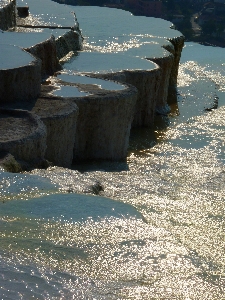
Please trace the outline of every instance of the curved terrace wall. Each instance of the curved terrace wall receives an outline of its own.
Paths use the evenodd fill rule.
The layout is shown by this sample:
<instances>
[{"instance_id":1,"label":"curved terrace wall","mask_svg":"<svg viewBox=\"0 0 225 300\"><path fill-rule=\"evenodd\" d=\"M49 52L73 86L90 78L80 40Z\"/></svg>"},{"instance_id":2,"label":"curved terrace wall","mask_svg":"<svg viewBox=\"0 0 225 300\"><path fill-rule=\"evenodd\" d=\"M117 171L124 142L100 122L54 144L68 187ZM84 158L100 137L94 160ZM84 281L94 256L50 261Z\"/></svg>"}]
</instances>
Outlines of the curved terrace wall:
<instances>
[{"instance_id":1,"label":"curved terrace wall","mask_svg":"<svg viewBox=\"0 0 225 300\"><path fill-rule=\"evenodd\" d=\"M68 101L55 97L51 97L43 91L41 97L36 101L35 105L32 109L32 112L39 116L46 127L47 132L46 143L47 149L46 147L45 157L46 159L56 165L64 167L70 167L72 163L73 157L73 150L75 142L76 131L77 121L79 111L77 105L72 101Z\"/></svg>"},{"instance_id":2,"label":"curved terrace wall","mask_svg":"<svg viewBox=\"0 0 225 300\"><path fill-rule=\"evenodd\" d=\"M55 72L61 69L61 64L60 66L59 60L70 52L80 50L82 47L82 38L78 31L69 30L71 31L60 30L59 32L54 32L55 36L47 30L43 32L0 32L0 40L2 44L7 44L16 45L28 52L37 58L41 60L41 76L51 75ZM15 61L20 61L19 54L11 58ZM5 55L8 53L2 53Z\"/></svg>"},{"instance_id":3,"label":"curved terrace wall","mask_svg":"<svg viewBox=\"0 0 225 300\"><path fill-rule=\"evenodd\" d=\"M86 26L83 31L84 39L84 50L76 54L77 50L81 50L83 41L76 18L74 27L68 23L67 17L57 16L59 22L64 21L59 26L52 26L48 16L46 20L48 27L56 28L52 35L47 27L42 25L42 33L29 33L29 38L20 39L20 33L2 33L3 40L6 44L15 39L17 44L36 57L35 62L29 62L24 66L1 68L0 74L0 106L16 109L20 108L30 111L40 117L40 122L47 132L42 140L42 154L38 155L38 150L33 149L34 156L45 157L54 164L70 168L72 160L103 159L118 160L126 157L131 126L136 127L148 127L153 125L155 112L168 113L167 101L168 89L176 87L176 83L180 57L184 41L184 37L178 32L171 29L169 22L162 20L162 26L157 29L157 20L151 18L151 30L146 24L147 18L139 17L138 22L134 22L134 17L127 12L104 8L76 7L76 12L83 13L81 21ZM39 0L38 5L36 0L27 0L30 7L34 6L40 10L41 4L45 5L45 15L56 7L57 12L62 8L64 15L72 17L66 6L53 6L51 0ZM70 78L62 80L61 75L47 79L48 85L41 85L40 78L52 74L61 68L59 61L63 62L64 73L70 74ZM0 142L0 150L6 150L19 159L24 159L23 151L17 146L5 149ZM108 79L113 80L121 89L116 90L111 86L105 89L99 86L99 79L109 83ZM36 92L32 94L21 92L27 88L31 89L35 87ZM32 24L29 19L23 18L23 26L27 22L32 31ZM44 21L39 18L35 19L36 27ZM31 82L24 82L25 77L32 78ZM77 29L66 31L62 29L73 27ZM34 65L32 70L28 77L27 70ZM121 29L120 19L126 21ZM91 84L89 78L83 74L93 76ZM106 31L110 24L110 32ZM33 44L32 39L38 41ZM113 23L109 22L113 17ZM14 144L18 145L15 139ZM6 89L8 93L4 94Z\"/></svg>"},{"instance_id":4,"label":"curved terrace wall","mask_svg":"<svg viewBox=\"0 0 225 300\"><path fill-rule=\"evenodd\" d=\"M85 76L76 76L70 75L62 77L51 78L51 84L45 88L45 97L42 96L41 103L49 101L51 103L55 102L57 108L57 102L67 101L67 105L76 105L78 111L76 123L76 130L68 130L68 127L64 131L64 138L62 133L63 144L66 144L67 139L74 141L73 158L74 161L97 159L118 160L125 159L129 142L130 130L133 118L137 95L137 91L134 86L122 85L117 83L113 83L104 84L102 79L101 88L98 79ZM65 122L62 118L62 124L55 124L54 128L62 127L55 131L56 135L60 133L65 126ZM68 122L75 121L75 116L72 115L66 118ZM34 111L40 116L43 105L38 104L40 109ZM48 107L48 119L52 119L53 115ZM55 139L55 143L52 143L53 147L59 148L58 144ZM68 114L68 108L63 114ZM68 148L65 152L71 153ZM48 127L43 117L41 118ZM38 98L38 103L41 101Z\"/></svg>"},{"instance_id":5,"label":"curved terrace wall","mask_svg":"<svg viewBox=\"0 0 225 300\"><path fill-rule=\"evenodd\" d=\"M17 159L25 161L33 164L44 159L45 155L46 147L46 129L44 125L38 117L30 112L22 110L10 109L12 110L4 109L0 108L0 129L1 133L0 138L0 150L10 153Z\"/></svg>"},{"instance_id":6,"label":"curved terrace wall","mask_svg":"<svg viewBox=\"0 0 225 300\"><path fill-rule=\"evenodd\" d=\"M174 63L174 56L170 53L169 55L162 57L157 57L149 58L150 60L154 62L159 66L161 70L161 74L159 80L159 85L158 94L156 94L157 99L156 100L155 111L159 113L163 113L164 114L169 112L170 111L169 107L167 103L168 93L168 89L170 82L171 74Z\"/></svg>"},{"instance_id":7,"label":"curved terrace wall","mask_svg":"<svg viewBox=\"0 0 225 300\"><path fill-rule=\"evenodd\" d=\"M56 50L58 59L62 59L65 56L71 51L77 51L82 49L82 37L79 31L73 31L71 30L60 36L56 39Z\"/></svg>"},{"instance_id":8,"label":"curved terrace wall","mask_svg":"<svg viewBox=\"0 0 225 300\"><path fill-rule=\"evenodd\" d=\"M40 92L41 82L41 61L30 54L26 52L20 48L15 46L9 45L0 44L0 49L1 57L2 61L0 69L0 103L7 103L11 102L24 101L24 102L36 99Z\"/></svg>"},{"instance_id":9,"label":"curved terrace wall","mask_svg":"<svg viewBox=\"0 0 225 300\"><path fill-rule=\"evenodd\" d=\"M119 92L110 93L102 95L90 96L89 99L76 99L75 101L79 109L76 135L74 151L74 161L92 159L97 159L118 160L125 159L129 142L130 130L134 112L136 102L137 92L133 87Z\"/></svg>"},{"instance_id":10,"label":"curved terrace wall","mask_svg":"<svg viewBox=\"0 0 225 300\"><path fill-rule=\"evenodd\" d=\"M10 28L15 27L16 23L16 13L15 15L16 0L10 0L12 1L6 0L2 0L0 3L0 29L3 30L7 30Z\"/></svg>"},{"instance_id":11,"label":"curved terrace wall","mask_svg":"<svg viewBox=\"0 0 225 300\"><path fill-rule=\"evenodd\" d=\"M160 85L161 73L161 69L157 65L151 70L125 70L118 73L113 73L103 74L97 75L102 78L107 78L113 80L117 80L122 77L122 81L126 83L130 84L136 87L138 91L137 101L135 107L133 119L132 123L132 127L149 127L153 126L156 104Z\"/></svg>"},{"instance_id":12,"label":"curved terrace wall","mask_svg":"<svg viewBox=\"0 0 225 300\"><path fill-rule=\"evenodd\" d=\"M47 75L51 75L58 70L61 69L57 55L55 40L55 36L51 36L50 38L29 48L25 48L25 50L41 60L42 64L41 65L41 71L42 77Z\"/></svg>"},{"instance_id":13,"label":"curved terrace wall","mask_svg":"<svg viewBox=\"0 0 225 300\"><path fill-rule=\"evenodd\" d=\"M184 45L184 37L182 36L180 37L170 38L169 41L173 44L174 48L174 61L172 67L169 84L169 87L175 88L177 84L177 77L178 73L179 65L182 49Z\"/></svg>"}]
</instances>

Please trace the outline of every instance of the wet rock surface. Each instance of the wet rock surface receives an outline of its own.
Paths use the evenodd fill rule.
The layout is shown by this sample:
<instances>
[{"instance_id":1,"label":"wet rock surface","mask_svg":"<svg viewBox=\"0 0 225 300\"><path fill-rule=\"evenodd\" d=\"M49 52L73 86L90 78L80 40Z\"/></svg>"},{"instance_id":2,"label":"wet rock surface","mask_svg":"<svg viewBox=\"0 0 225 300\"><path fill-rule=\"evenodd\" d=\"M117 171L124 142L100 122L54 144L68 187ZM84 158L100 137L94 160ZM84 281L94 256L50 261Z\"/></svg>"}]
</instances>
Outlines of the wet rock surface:
<instances>
[{"instance_id":1,"label":"wet rock surface","mask_svg":"<svg viewBox=\"0 0 225 300\"><path fill-rule=\"evenodd\" d=\"M15 9L16 4L16 0L9 1L7 0L2 0L0 4L0 29L5 30L6 30L15 26L16 22Z\"/></svg>"},{"instance_id":2,"label":"wet rock surface","mask_svg":"<svg viewBox=\"0 0 225 300\"><path fill-rule=\"evenodd\" d=\"M129 84L137 88L138 92L138 96L133 119L132 124L133 127L152 126L154 121L155 107L158 96L158 92L160 81L161 71L158 65L150 61L140 59L135 57L131 57L123 54L95 53L91 53L83 51L78 53L78 55L73 57L70 63L64 64L64 68L73 73L73 72L77 73L82 71L87 74L92 74L97 78L101 78L115 80ZM91 61L91 64L88 62Z\"/></svg>"},{"instance_id":3,"label":"wet rock surface","mask_svg":"<svg viewBox=\"0 0 225 300\"><path fill-rule=\"evenodd\" d=\"M41 68L41 73L42 77L54 74L56 71L61 69L61 65L60 67L58 56L57 58L55 39L53 35L49 39L44 41L29 48L25 48L25 50L41 60L42 63Z\"/></svg>"},{"instance_id":4,"label":"wet rock surface","mask_svg":"<svg viewBox=\"0 0 225 300\"><path fill-rule=\"evenodd\" d=\"M39 160L44 158L46 147L46 129L44 125L39 118L35 115L27 111L13 109L15 110L0 109L0 128L1 132L0 143L0 150L5 151L12 154L15 158L30 162Z\"/></svg>"},{"instance_id":5,"label":"wet rock surface","mask_svg":"<svg viewBox=\"0 0 225 300\"><path fill-rule=\"evenodd\" d=\"M72 79L70 82L62 81L56 77L51 79L53 85L45 86L45 92L49 92L44 96L54 99L58 98L51 93L59 87L76 87L86 93L86 96L81 95L76 97L68 96L67 91L57 99L67 99L67 101L73 101L77 106L79 110L76 130L74 133L75 140L73 158L76 161L90 159L104 159L117 160L124 159L126 156L129 140L131 124L133 118L135 103L136 105L137 92L136 87L124 85L121 90L110 90L99 88L95 83L99 83L99 79L92 78L92 84L86 83L83 76L82 79L82 83L71 83ZM91 80L90 77L86 77L88 83Z\"/></svg>"},{"instance_id":6,"label":"wet rock surface","mask_svg":"<svg viewBox=\"0 0 225 300\"><path fill-rule=\"evenodd\" d=\"M54 164L65 167L70 167L72 163L73 157L73 151L75 140L77 121L79 111L77 105L72 101L66 101L61 98L50 99L50 97L42 95L43 97L38 98L32 111L41 118L47 129L47 139L46 141L47 147L45 155L45 158Z\"/></svg>"},{"instance_id":7,"label":"wet rock surface","mask_svg":"<svg viewBox=\"0 0 225 300\"><path fill-rule=\"evenodd\" d=\"M18 47L9 45L0 44L1 59L0 66L0 103L5 103L21 101L30 101L37 98L40 91L41 79L41 61Z\"/></svg>"},{"instance_id":8,"label":"wet rock surface","mask_svg":"<svg viewBox=\"0 0 225 300\"><path fill-rule=\"evenodd\" d=\"M103 45L105 38L101 40L102 32L100 28L111 18L109 8L99 8L98 15L101 10L109 17L103 20L100 12L94 35L95 42L88 41L86 36L82 38L75 12L71 11L65 6L61 6L61 16L54 17L59 5L51 1L45 2L45 13L40 16L34 14L35 9L38 14L42 3L37 6L35 1L29 0L29 15L17 16L18 30L42 31L44 38L42 42L35 31L31 36L34 40L36 35L38 42L27 45L27 41L19 40L19 32L16 38L19 45L36 57L35 64L29 62L25 65L21 75L16 73L15 68L5 70L1 70L5 81L1 84L7 89L0 86L0 99L4 106L13 109L25 109L38 115L47 129L47 149L44 156L54 164L70 168L72 160L76 161L94 159L120 160L126 157L131 127L153 127L155 112L167 113L167 102L168 86L175 86L180 56L184 40L180 33L169 28L169 22L165 21L163 27L157 29L153 26L151 30L154 35L149 36L149 30L142 26L143 34L143 41L138 45L136 28L134 32L134 39L127 40L127 34L128 28L133 27L133 18L121 10L121 17L127 19L127 27L123 28L123 34L117 37L118 43L110 42L110 38L107 46ZM49 86L40 84L40 77L45 78L61 68L59 61L63 64L64 70L74 78L72 81L51 78L44 82L50 82ZM118 90L103 88L96 80L107 80L111 79L111 85L120 86ZM88 74L95 78L96 82L78 82L79 75ZM39 70L27 76L26 72L34 65ZM5 41L9 41L14 36L7 33L3 36ZM16 93L13 89L6 96L5 92L9 89L13 81ZM118 24L113 24L112 33L118 33ZM68 25L72 30L60 34ZM75 53L82 48L84 38L84 52ZM139 18L141 24L146 24L146 19ZM85 25L90 25L93 20L90 18ZM140 55L133 54L139 47ZM83 12L91 8L81 8ZM82 34L87 35L86 27ZM115 54L118 50L124 54ZM29 78L30 82L25 82L25 78ZM26 89L25 94L20 89ZM91 27L88 34L90 39ZM55 37L50 34L51 29ZM115 52L108 54L101 52ZM99 53L89 52L95 50ZM34 91L30 91L33 87Z\"/></svg>"},{"instance_id":9,"label":"wet rock surface","mask_svg":"<svg viewBox=\"0 0 225 300\"><path fill-rule=\"evenodd\" d=\"M174 60L171 72L170 80L169 85L169 87L175 88L177 83L178 70L179 66L180 59L183 46L184 46L184 37L180 36L182 37L170 38L169 41L173 44L174 48Z\"/></svg>"},{"instance_id":10,"label":"wet rock surface","mask_svg":"<svg viewBox=\"0 0 225 300\"><path fill-rule=\"evenodd\" d=\"M8 153L5 151L1 151L0 154L0 167L3 167L3 169L9 172L18 173L22 171L22 168L18 161L16 160L14 156L9 153Z\"/></svg>"}]
</instances>

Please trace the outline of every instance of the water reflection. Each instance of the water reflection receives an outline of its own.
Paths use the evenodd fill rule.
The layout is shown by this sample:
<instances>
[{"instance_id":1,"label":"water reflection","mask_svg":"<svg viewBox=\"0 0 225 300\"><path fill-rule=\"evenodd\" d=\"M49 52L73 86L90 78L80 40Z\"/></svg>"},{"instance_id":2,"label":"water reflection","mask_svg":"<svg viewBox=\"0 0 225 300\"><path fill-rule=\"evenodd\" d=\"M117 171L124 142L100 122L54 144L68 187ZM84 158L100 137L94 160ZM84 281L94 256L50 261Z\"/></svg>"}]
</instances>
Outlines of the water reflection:
<instances>
[{"instance_id":1,"label":"water reflection","mask_svg":"<svg viewBox=\"0 0 225 300\"><path fill-rule=\"evenodd\" d=\"M146 60L134 57L130 57L124 54L96 53L98 52L79 52L79 56L75 56L71 58L68 62L64 63L64 67L66 71L70 71L96 73L100 73L105 74L103 73L119 72L123 70L153 70L157 67L154 63Z\"/></svg>"},{"instance_id":2,"label":"water reflection","mask_svg":"<svg viewBox=\"0 0 225 300\"><path fill-rule=\"evenodd\" d=\"M15 219L18 221L26 218L28 219L33 218L43 220L59 220L63 222L86 222L89 220L98 221L102 219L113 218L120 218L124 219L132 217L132 218L143 219L140 213L135 208L128 204L110 199L97 196L94 197L75 194L53 194L55 195L44 196L28 200L30 201L19 200L15 200L12 202L0 203L0 218L5 221L8 219L11 220ZM7 215L7 218L3 217Z\"/></svg>"},{"instance_id":3,"label":"water reflection","mask_svg":"<svg viewBox=\"0 0 225 300\"><path fill-rule=\"evenodd\" d=\"M63 97L81 97L88 96L91 94L86 92L80 91L80 89L79 88L72 86L59 86L61 87L57 87L57 89L52 92L53 95Z\"/></svg>"},{"instance_id":4,"label":"water reflection","mask_svg":"<svg viewBox=\"0 0 225 300\"><path fill-rule=\"evenodd\" d=\"M65 71L61 74L57 75L57 78L63 81L68 82L74 83L85 84L95 85L102 89L109 90L120 90L124 89L124 87L123 85L112 81L99 79L86 76L83 75L83 76L67 74Z\"/></svg>"},{"instance_id":5,"label":"water reflection","mask_svg":"<svg viewBox=\"0 0 225 300\"><path fill-rule=\"evenodd\" d=\"M178 84L178 104L171 98L173 104L170 117L160 116L156 126L157 133L148 129L136 133L133 146L136 150L130 152L125 163L106 163L102 169L98 162L81 171L52 167L47 170L33 170L31 174L39 174L39 178L32 175L10 175L2 173L1 181L3 198L10 193L10 199L30 199L29 202L18 201L18 217L14 201L1 204L1 209L0 230L0 298L27 299L119 299L223 299L225 288L224 272L225 268L224 247L225 204L224 131L224 68L219 68L221 58L216 51L199 45L188 44L183 53L183 61L181 65ZM79 201L72 202L75 193L89 193L97 179L104 187L103 195L115 199L90 198L88 203L83 196ZM215 94L219 97L217 110L206 112L204 108L211 107ZM65 193L31 200L35 197L58 192ZM90 11L95 25L97 22L94 12ZM118 25L114 18L112 25L118 31ZM132 35L131 44L137 44ZM105 27L99 27L104 35ZM83 15L85 21L89 15ZM145 26L143 31L150 31ZM145 21L141 17L140 24ZM84 220L78 219L83 215ZM36 183L32 185L29 180ZM57 218L52 218L57 213Z\"/></svg>"},{"instance_id":6,"label":"water reflection","mask_svg":"<svg viewBox=\"0 0 225 300\"><path fill-rule=\"evenodd\" d=\"M28 174L16 174L5 172L0 169L0 202L4 202L8 200L19 199L23 199L25 200L35 196L46 195L58 192L58 186L47 179L40 176L32 176Z\"/></svg>"},{"instance_id":7,"label":"water reflection","mask_svg":"<svg viewBox=\"0 0 225 300\"><path fill-rule=\"evenodd\" d=\"M87 272L97 278L99 290L96 294L103 292L102 287L110 294L101 297L107 299L120 298L125 299L147 299L154 297L169 299L177 299L180 294L182 298L199 299L223 299L225 286L224 281L225 262L223 253L224 243L225 178L224 161L224 106L222 106L224 94L220 92L217 109L206 112L204 107L211 103L214 92L218 93L218 86L209 77L197 79L203 66L184 62L179 73L178 102L174 101L178 95L173 94L171 109L171 114L167 117L161 116L157 125L158 143L154 130L133 131L132 147L127 160L128 170L119 169L120 163L115 164L118 168L111 172L107 172L103 169L92 169L78 174L74 171L69 173L65 170L50 170L46 172L47 176L54 179L65 191L68 187L75 191L80 191L82 186L77 187L77 181L90 183L97 179L104 185L104 195L114 198L133 205L146 219L147 224L129 221L129 228L124 225L122 232L116 231L117 225L111 223L103 235L97 224L91 226L88 232L99 231L95 238L99 241L99 236L106 241L105 246L100 242L92 249L93 253L98 253L99 261L92 261L92 266L85 264ZM218 67L216 55L213 63ZM159 235L148 236L157 231ZM202 45L201 52L206 53ZM194 108L190 114L190 110L193 104ZM112 238L108 241L107 234ZM220 77L220 83L225 79ZM187 75L191 74L192 81ZM206 55L205 62L209 60Z\"/></svg>"}]
</instances>

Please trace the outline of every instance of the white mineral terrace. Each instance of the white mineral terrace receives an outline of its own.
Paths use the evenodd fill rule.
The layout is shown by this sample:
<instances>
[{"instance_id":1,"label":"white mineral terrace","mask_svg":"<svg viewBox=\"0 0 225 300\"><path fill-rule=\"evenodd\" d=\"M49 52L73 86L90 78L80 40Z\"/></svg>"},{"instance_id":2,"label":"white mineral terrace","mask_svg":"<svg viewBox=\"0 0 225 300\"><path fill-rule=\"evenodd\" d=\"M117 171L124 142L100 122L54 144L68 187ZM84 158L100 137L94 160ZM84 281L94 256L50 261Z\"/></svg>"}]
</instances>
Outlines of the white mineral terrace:
<instances>
[{"instance_id":1,"label":"white mineral terrace","mask_svg":"<svg viewBox=\"0 0 225 300\"><path fill-rule=\"evenodd\" d=\"M13 69L17 68L31 64L34 60L34 57L33 57L28 53L27 52L20 49L19 47L11 45L0 44L0 51L1 55L0 66L0 70Z\"/></svg>"},{"instance_id":2,"label":"white mineral terrace","mask_svg":"<svg viewBox=\"0 0 225 300\"><path fill-rule=\"evenodd\" d=\"M58 74L57 77L58 79L71 83L88 84L95 85L102 89L109 90L120 90L124 89L124 86L116 82L94 78L86 76L75 75L71 75L64 73L62 74Z\"/></svg>"},{"instance_id":3,"label":"white mineral terrace","mask_svg":"<svg viewBox=\"0 0 225 300\"><path fill-rule=\"evenodd\" d=\"M38 0L40 1L32 0L17 0L17 6L29 6L29 16L27 22L27 24L36 25L55 25L59 27L71 26L71 27L75 25L75 17L73 13L74 9L74 6L62 5L53 1L49 0Z\"/></svg>"},{"instance_id":4,"label":"white mineral terrace","mask_svg":"<svg viewBox=\"0 0 225 300\"><path fill-rule=\"evenodd\" d=\"M175 94L177 102L172 103L172 114L167 117L167 91L176 85L177 72L183 41L180 33L170 28L171 24L163 20L133 16L129 12L106 8L69 6L46 0L18 0L17 6L29 6L29 16L17 18L17 24L29 27L15 27L15 0L0 9L0 136L0 299L57 299L138 300L161 299L224 300L225 282L224 237L225 185L225 143L225 99L224 92L225 82L224 49L187 43L181 61L178 88ZM84 39L80 36L80 30L45 28L54 26L71 27L76 21L73 9L77 15ZM156 119L155 142L152 136L152 127L155 113L164 113ZM130 139L130 130L132 126L148 127L134 130ZM32 61L19 59L25 52ZM11 48L18 52L9 56ZM13 64L13 68L3 69L7 65ZM96 194L87 197L79 194ZM6 32L14 29L19 32Z\"/></svg>"},{"instance_id":5,"label":"white mineral terrace","mask_svg":"<svg viewBox=\"0 0 225 300\"><path fill-rule=\"evenodd\" d=\"M67 63L64 64L64 68L69 71L72 71L80 73L84 72L87 73L99 73L101 74L119 72L125 70L153 70L157 68L156 64L148 60L142 59L135 57L131 57L125 54L104 53L92 52L80 51L79 55L75 56Z\"/></svg>"},{"instance_id":6,"label":"white mineral terrace","mask_svg":"<svg viewBox=\"0 0 225 300\"><path fill-rule=\"evenodd\" d=\"M69 86L60 86L59 88L54 91L53 92L52 94L56 96L65 97L65 98L70 97L84 97L90 95L90 94L79 90L77 87Z\"/></svg>"},{"instance_id":7,"label":"white mineral terrace","mask_svg":"<svg viewBox=\"0 0 225 300\"><path fill-rule=\"evenodd\" d=\"M30 111L39 116L46 129L47 135L46 140L42 142L41 148L47 148L43 157L57 165L70 167L73 160L100 159L116 160L125 158L128 146L131 127L153 126L155 110L166 112L168 88L176 85L177 70L184 39L179 31L171 29L172 24L164 20L142 17L136 17L126 11L101 7L84 7L64 5L48 0L17 0L17 7L29 6L29 15L21 18L17 16L17 25L14 32L0 31L1 40L0 45L1 52L5 57L0 62L0 75L6 81L0 91L0 103L4 107L16 110L21 109ZM33 74L26 75L28 65L35 66ZM22 64L26 67L21 77L18 72ZM12 70L11 78L4 71ZM8 7L11 11L16 5ZM32 80L26 83L26 77ZM15 137L19 133L15 129ZM27 54L23 49L34 55ZM41 76L44 81L41 86Z\"/></svg>"},{"instance_id":8,"label":"white mineral terrace","mask_svg":"<svg viewBox=\"0 0 225 300\"><path fill-rule=\"evenodd\" d=\"M41 61L36 58L29 53L18 47L17 46L0 44L0 51L1 55L0 66L0 103L9 103L19 101L30 101L37 98L37 97L40 92L41 76Z\"/></svg>"},{"instance_id":9,"label":"white mineral terrace","mask_svg":"<svg viewBox=\"0 0 225 300\"><path fill-rule=\"evenodd\" d=\"M0 131L1 129L0 147L1 151L6 151L13 155L18 159L26 161L35 161L43 158L46 150L46 129L44 125L39 118L35 115L27 111L17 110L6 110L0 108Z\"/></svg>"},{"instance_id":10,"label":"white mineral terrace","mask_svg":"<svg viewBox=\"0 0 225 300\"><path fill-rule=\"evenodd\" d=\"M52 33L52 30L47 30L43 32L1 32L0 30L0 39L1 43L6 44L16 45L23 48L29 48L46 40L50 38ZM58 36L55 31L54 34L56 38L62 34L66 33L68 31L64 30L60 30L62 31L58 33ZM14 58L17 59L17 57Z\"/></svg>"}]
</instances>

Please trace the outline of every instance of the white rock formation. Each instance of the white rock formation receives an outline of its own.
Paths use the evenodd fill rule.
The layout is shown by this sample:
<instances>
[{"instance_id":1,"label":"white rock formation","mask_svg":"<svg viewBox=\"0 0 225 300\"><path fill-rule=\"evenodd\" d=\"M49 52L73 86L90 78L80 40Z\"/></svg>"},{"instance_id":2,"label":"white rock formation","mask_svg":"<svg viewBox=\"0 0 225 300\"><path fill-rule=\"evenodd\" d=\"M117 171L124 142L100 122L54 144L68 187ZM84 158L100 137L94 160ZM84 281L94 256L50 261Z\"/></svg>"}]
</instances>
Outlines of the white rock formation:
<instances>
[{"instance_id":1,"label":"white rock formation","mask_svg":"<svg viewBox=\"0 0 225 300\"><path fill-rule=\"evenodd\" d=\"M0 109L0 150L10 153L17 159L25 161L31 163L35 164L44 159L45 155L46 145L46 129L40 118L30 112L22 110L14 110Z\"/></svg>"},{"instance_id":2,"label":"white rock formation","mask_svg":"<svg viewBox=\"0 0 225 300\"><path fill-rule=\"evenodd\" d=\"M0 104L5 103L10 103L20 101L29 101L37 98L40 92L41 82L41 60L35 57L16 46L0 44L1 61L0 62Z\"/></svg>"}]
</instances>

